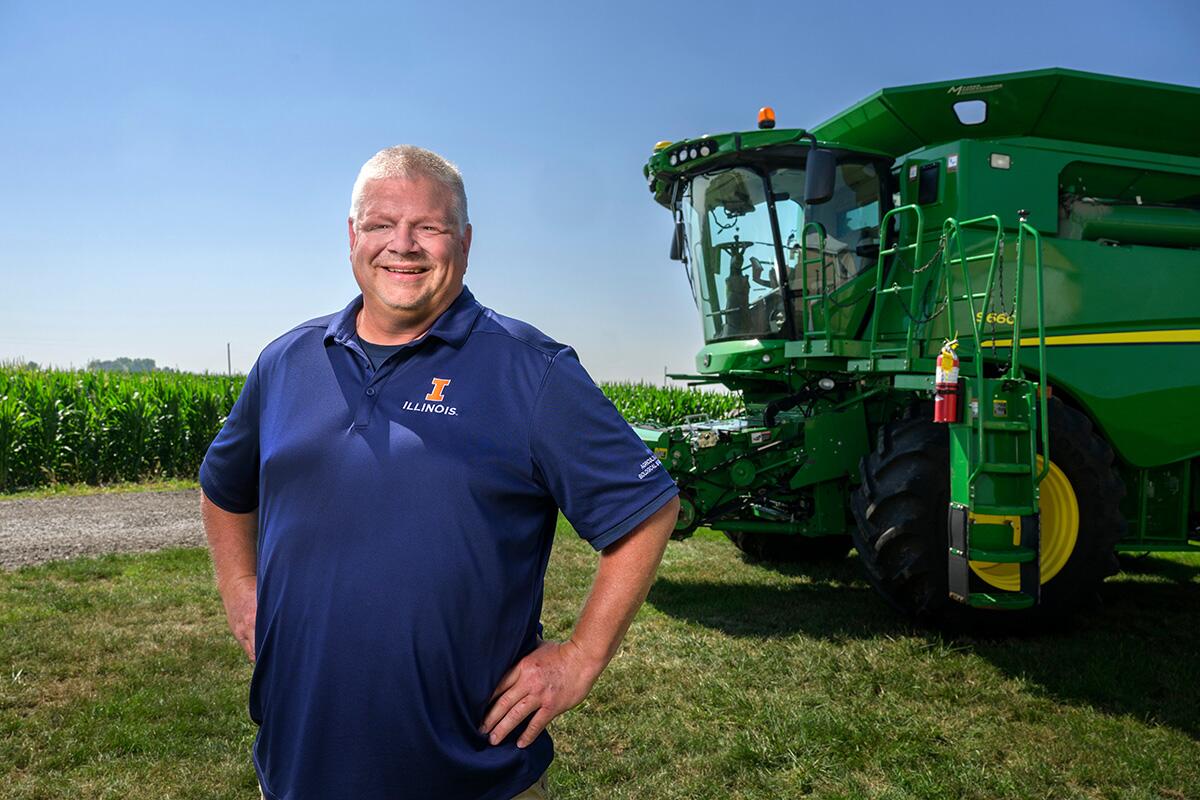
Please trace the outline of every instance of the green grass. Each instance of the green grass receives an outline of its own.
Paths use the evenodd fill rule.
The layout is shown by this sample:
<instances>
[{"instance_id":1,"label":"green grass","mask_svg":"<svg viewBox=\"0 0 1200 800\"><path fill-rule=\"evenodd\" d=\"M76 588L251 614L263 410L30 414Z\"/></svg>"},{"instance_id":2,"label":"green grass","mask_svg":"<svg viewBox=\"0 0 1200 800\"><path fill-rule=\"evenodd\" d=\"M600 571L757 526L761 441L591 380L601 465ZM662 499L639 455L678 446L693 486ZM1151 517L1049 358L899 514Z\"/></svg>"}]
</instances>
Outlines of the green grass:
<instances>
[{"instance_id":1,"label":"green grass","mask_svg":"<svg viewBox=\"0 0 1200 800\"><path fill-rule=\"evenodd\" d=\"M9 500L42 499L50 497L75 496L83 496L101 494L120 494L142 492L172 491L199 488L199 482L193 479L167 478L165 479L135 482L122 482L100 485L94 485L83 483L59 483L38 488L4 494L0 494L0 503Z\"/></svg>"},{"instance_id":2,"label":"green grass","mask_svg":"<svg viewBox=\"0 0 1200 800\"><path fill-rule=\"evenodd\" d=\"M559 753L550 774L556 800L679 798L1188 798L1200 794L1200 556L1148 557L1103 587L1106 603L1072 632L1020 639L949 639L907 627L888 611L861 580L854 556L832 566L778 569L744 562L723 538L705 532L669 547L659 578L618 656L585 703L551 725ZM203 549L61 562L0 575L0 793L11 800L58 798L257 798L248 754L254 731L244 712L250 668L227 632ZM597 557L562 523L549 570L544 618L548 636L565 636L587 589Z\"/></svg>"}]
</instances>

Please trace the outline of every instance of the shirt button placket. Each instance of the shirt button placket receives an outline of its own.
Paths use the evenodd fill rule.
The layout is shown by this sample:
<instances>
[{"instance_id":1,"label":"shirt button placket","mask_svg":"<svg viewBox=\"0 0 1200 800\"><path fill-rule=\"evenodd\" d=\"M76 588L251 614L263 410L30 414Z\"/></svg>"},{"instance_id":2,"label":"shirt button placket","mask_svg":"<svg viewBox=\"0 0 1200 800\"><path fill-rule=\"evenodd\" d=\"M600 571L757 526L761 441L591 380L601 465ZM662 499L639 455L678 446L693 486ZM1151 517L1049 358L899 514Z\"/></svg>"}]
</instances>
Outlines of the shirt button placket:
<instances>
[{"instance_id":1,"label":"shirt button placket","mask_svg":"<svg viewBox=\"0 0 1200 800\"><path fill-rule=\"evenodd\" d=\"M364 392L365 398L360 402L356 416L354 425L358 428L365 427L369 424L369 420L378 399L378 390L374 384L366 387Z\"/></svg>"}]
</instances>

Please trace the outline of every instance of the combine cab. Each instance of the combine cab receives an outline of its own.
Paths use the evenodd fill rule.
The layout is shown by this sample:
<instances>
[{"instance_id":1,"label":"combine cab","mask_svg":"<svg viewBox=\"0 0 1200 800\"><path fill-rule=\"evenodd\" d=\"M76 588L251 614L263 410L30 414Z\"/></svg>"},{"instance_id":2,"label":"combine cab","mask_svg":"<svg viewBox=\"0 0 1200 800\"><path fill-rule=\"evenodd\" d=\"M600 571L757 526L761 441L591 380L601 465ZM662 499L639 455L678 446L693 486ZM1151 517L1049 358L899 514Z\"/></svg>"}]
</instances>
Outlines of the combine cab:
<instances>
[{"instance_id":1,"label":"combine cab","mask_svg":"<svg viewBox=\"0 0 1200 800\"><path fill-rule=\"evenodd\" d=\"M1116 551L1196 550L1200 484L1191 474L1200 452L1200 141L1200 90L1055 69L883 90L809 131L775 129L773 111L762 110L759 129L659 144L644 171L656 200L674 215L671 257L682 262L699 310L705 342L694 374L672 376L695 384L718 383L742 394L747 412L740 420L695 419L672 429L637 428L679 484L683 503L677 537L704 526L722 531L746 554L765 561L842 557L854 544L873 586L897 609L921 620L976 619L984 610L1042 616L1072 612L1093 602L1099 582L1117 570Z\"/></svg>"}]
</instances>

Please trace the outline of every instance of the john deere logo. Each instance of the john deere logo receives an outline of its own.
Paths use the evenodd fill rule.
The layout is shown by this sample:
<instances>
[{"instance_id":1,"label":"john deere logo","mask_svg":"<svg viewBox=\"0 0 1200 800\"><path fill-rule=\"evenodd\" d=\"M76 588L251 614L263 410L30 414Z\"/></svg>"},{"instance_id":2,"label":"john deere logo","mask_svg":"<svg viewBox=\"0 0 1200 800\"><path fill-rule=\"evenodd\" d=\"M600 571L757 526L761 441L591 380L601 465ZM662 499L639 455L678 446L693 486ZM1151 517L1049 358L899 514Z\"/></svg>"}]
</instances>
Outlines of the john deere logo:
<instances>
[{"instance_id":1,"label":"john deere logo","mask_svg":"<svg viewBox=\"0 0 1200 800\"><path fill-rule=\"evenodd\" d=\"M425 396L425 400L433 402L441 402L443 399L443 393L446 387L451 383L451 379L436 378L432 378L433 389Z\"/></svg>"},{"instance_id":2,"label":"john deere logo","mask_svg":"<svg viewBox=\"0 0 1200 800\"><path fill-rule=\"evenodd\" d=\"M426 402L404 401L402 406L403 410L425 413L440 414L451 416L457 416L457 408L444 404L444 394L452 379L432 378L432 388L424 397Z\"/></svg>"}]
</instances>

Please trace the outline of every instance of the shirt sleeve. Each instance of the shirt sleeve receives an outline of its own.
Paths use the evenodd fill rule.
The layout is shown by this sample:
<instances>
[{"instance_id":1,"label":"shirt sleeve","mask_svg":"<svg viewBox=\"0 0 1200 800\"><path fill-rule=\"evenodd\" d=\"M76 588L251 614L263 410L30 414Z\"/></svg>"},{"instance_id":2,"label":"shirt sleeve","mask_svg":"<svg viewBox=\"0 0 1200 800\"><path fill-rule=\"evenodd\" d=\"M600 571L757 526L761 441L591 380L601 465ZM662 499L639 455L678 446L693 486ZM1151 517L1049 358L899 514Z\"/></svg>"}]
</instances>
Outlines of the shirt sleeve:
<instances>
[{"instance_id":1,"label":"shirt sleeve","mask_svg":"<svg viewBox=\"0 0 1200 800\"><path fill-rule=\"evenodd\" d=\"M209 446L199 471L199 480L205 495L217 506L232 513L249 513L258 507L259 444L260 416L258 366L257 362L250 370L241 392L223 426Z\"/></svg>"},{"instance_id":2,"label":"shirt sleeve","mask_svg":"<svg viewBox=\"0 0 1200 800\"><path fill-rule=\"evenodd\" d=\"M572 348L558 352L552 361L535 404L531 436L531 454L538 476L579 535L599 550L620 539L679 493L673 480L583 368Z\"/></svg>"}]
</instances>

